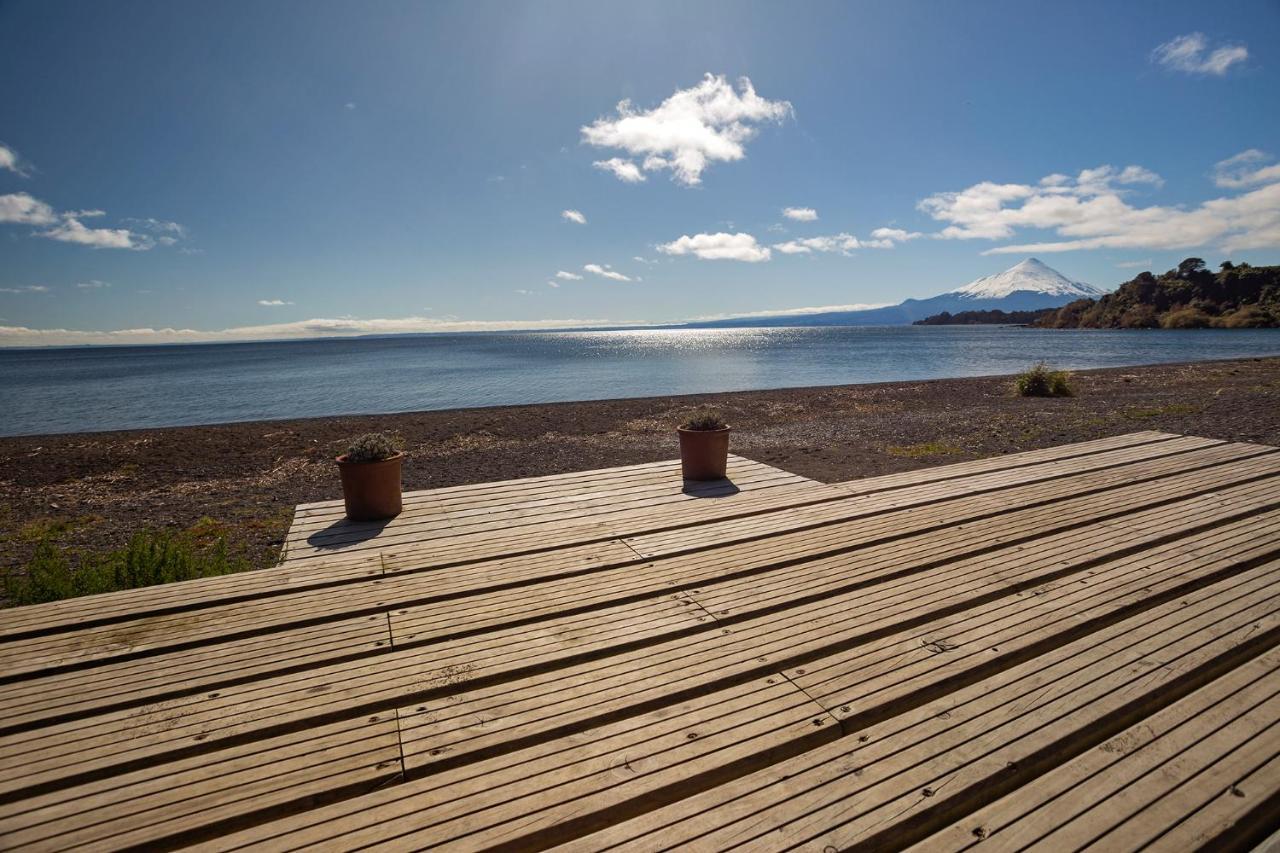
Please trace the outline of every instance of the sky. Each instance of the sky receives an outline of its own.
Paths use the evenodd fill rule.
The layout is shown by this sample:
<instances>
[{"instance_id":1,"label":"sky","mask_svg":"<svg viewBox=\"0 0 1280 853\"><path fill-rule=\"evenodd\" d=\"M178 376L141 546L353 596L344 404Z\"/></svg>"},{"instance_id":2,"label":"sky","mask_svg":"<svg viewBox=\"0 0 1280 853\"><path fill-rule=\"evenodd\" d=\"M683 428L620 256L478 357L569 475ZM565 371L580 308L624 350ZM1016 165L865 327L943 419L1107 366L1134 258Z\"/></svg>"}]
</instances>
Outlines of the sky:
<instances>
[{"instance_id":1,"label":"sky","mask_svg":"<svg viewBox=\"0 0 1280 853\"><path fill-rule=\"evenodd\" d=\"M1261 2L848 2L841 3L597 2L22 2L0 1L0 345L161 342L670 322L728 315L891 303L947 291L1034 255L1070 278L1110 289L1145 268L1162 272L1191 257L1280 264L1280 4Z\"/></svg>"}]
</instances>

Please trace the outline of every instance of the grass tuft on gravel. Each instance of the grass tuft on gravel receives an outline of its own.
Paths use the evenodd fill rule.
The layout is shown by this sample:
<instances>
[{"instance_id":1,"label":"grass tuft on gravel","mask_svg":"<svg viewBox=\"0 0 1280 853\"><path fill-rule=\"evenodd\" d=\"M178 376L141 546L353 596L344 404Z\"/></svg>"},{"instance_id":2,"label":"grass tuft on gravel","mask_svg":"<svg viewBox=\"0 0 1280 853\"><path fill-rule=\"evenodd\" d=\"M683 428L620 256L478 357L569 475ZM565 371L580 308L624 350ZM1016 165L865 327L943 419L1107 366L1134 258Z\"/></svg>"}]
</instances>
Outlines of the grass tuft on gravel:
<instances>
[{"instance_id":1,"label":"grass tuft on gravel","mask_svg":"<svg viewBox=\"0 0 1280 853\"><path fill-rule=\"evenodd\" d=\"M1040 362L1029 369L1017 375L1014 381L1014 387L1017 394L1023 397L1074 397L1074 391L1069 382L1070 374L1065 371L1050 369L1046 363Z\"/></svg>"}]
</instances>

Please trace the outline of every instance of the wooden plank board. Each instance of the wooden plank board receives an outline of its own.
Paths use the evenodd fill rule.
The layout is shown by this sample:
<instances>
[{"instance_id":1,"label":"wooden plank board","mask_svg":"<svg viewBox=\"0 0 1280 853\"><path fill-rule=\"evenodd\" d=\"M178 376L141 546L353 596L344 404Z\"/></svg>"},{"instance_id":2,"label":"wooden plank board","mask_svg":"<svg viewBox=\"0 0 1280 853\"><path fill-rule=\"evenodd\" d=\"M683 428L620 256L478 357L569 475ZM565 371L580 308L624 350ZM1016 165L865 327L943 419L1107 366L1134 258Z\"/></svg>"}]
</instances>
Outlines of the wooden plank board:
<instances>
[{"instance_id":1,"label":"wooden plank board","mask_svg":"<svg viewBox=\"0 0 1280 853\"><path fill-rule=\"evenodd\" d=\"M882 844L905 847L1049 768L1124 730L1124 707L1147 707L1152 714L1182 697L1169 683L1197 688L1196 675L1215 678L1232 669L1230 655L1236 649L1246 650L1251 637L1280 627L1280 592L1274 588L1278 562L1255 569L1252 587L1232 579L1165 604L856 732L843 739L579 840L574 849L645 848L646 839L661 838L665 847L692 844L717 850L742 843L767 850L800 845L845 849ZM1280 666L1280 650L1265 651L1267 667Z\"/></svg>"},{"instance_id":2,"label":"wooden plank board","mask_svg":"<svg viewBox=\"0 0 1280 853\"><path fill-rule=\"evenodd\" d=\"M1265 765L1276 751L1258 748L1280 720L1280 676L1265 656L1248 662L1072 760L1057 767L916 845L916 850L965 849L981 842L984 849L1023 849L1030 844L1061 849L1105 845L1106 849L1137 849L1166 837L1181 849L1199 848L1230 828L1234 817L1258 805L1261 792L1276 790L1275 776L1252 792L1237 787L1243 797L1231 791L1236 778L1223 785L1204 784L1204 774L1249 743L1254 765ZM1172 795L1192 781L1211 806L1182 805L1162 822L1148 820L1143 808L1161 795ZM1158 838L1120 838L1125 824L1163 830Z\"/></svg>"},{"instance_id":3,"label":"wooden plank board","mask_svg":"<svg viewBox=\"0 0 1280 853\"><path fill-rule=\"evenodd\" d=\"M379 577L347 588L339 599L325 590L300 592L285 599L274 598L122 623L82 631L8 642L0 647L0 676L13 677L24 673L137 654L144 651L185 646L281 628L305 619L322 620L348 614L395 608L392 619L400 619L399 609L409 609L418 617L439 621L442 610L452 614L455 625L475 608L449 599L431 607L411 609L414 601L430 597L443 598L466 591L476 578L489 585L516 577L537 580L546 560L541 557L497 566L479 565L472 571ZM741 556L713 554L698 558L704 567L701 574L688 563L664 564L664 574L635 568L637 559L625 545L606 542L607 548L557 552L558 572L571 575L567 580L492 593L478 606L506 617L503 601L519 601L528 613L531 601L543 595L550 602L539 612L554 613L564 601L576 599L576 608L593 601L588 591L595 588L602 601L621 598L624 590L631 595L658 594L677 582L690 587L708 574L723 574L723 565L743 564ZM1194 479L1200 488L1240 476L1226 466L1212 473L1182 472L1184 466L1236 461L1253 450L1247 446L1237 448L1216 446L1166 459L1059 480L1054 491L1040 485L1042 500L1079 490L1118 488L1106 499L1112 511L1132 500L1147 501L1164 494L1160 489ZM928 528L952 523L967 540L973 537L958 524L964 519L1026 503L1031 498L1016 490L996 498L997 503L950 502L951 516L913 513L910 526L885 517L876 525L850 524L769 539L769 551L756 548L750 560L767 567L773 559L791 559L826 546L846 550L884 530L900 537L913 526ZM1280 453L1249 462L1253 474L1280 469ZM1179 472L1157 486L1117 487L1147 476L1162 476L1169 471ZM1057 518L1071 516L1069 502L1046 512ZM1016 530L1007 517L999 523Z\"/></svg>"},{"instance_id":4,"label":"wooden plank board","mask_svg":"<svg viewBox=\"0 0 1280 853\"><path fill-rule=\"evenodd\" d=\"M489 645L464 649L462 659L451 646L384 665L362 663L322 669L224 691L213 702L200 697L185 701L169 701L158 707L143 706L129 713L111 714L85 722L47 728L34 735L5 739L6 755L12 757L13 784L24 786L46 784L66 774L63 757L81 763L86 755L100 754L99 762L109 766L179 749L192 730L209 739L236 737L263 725L280 725L283 721L318 717L342 705L345 697L311 693L311 687L339 679L356 697L356 707L380 696L391 697L406 690L422 689L421 684L459 684L478 676L471 661L479 657L491 672L496 664L484 648L508 648L512 638L498 635L485 638ZM276 705L292 694L297 704L289 713L262 714L258 695L271 696ZM502 663L509 671L531 664L511 653ZM812 614L800 614L791 619L797 627L811 627ZM155 735L138 738L139 722ZM562 649L553 649L550 660L565 657ZM520 629L533 642L542 640L527 629ZM1228 496L1234 503L1247 509L1237 496ZM596 640L607 644L610 638L602 636ZM624 642L634 642L634 636L626 635ZM754 649L745 660L754 660ZM698 616L686 623L692 627Z\"/></svg>"},{"instance_id":5,"label":"wooden plank board","mask_svg":"<svg viewBox=\"0 0 1280 853\"><path fill-rule=\"evenodd\" d=\"M0 685L0 733L193 693L203 693L281 673L312 668L324 664L391 652L390 625L382 613L220 643L213 648L199 647L166 653L162 659L148 657L103 663L91 669L45 674L39 677Z\"/></svg>"},{"instance_id":6,"label":"wooden plank board","mask_svg":"<svg viewBox=\"0 0 1280 853\"><path fill-rule=\"evenodd\" d=\"M657 847L1023 847L1235 846L1267 837L1280 783L1280 454L1273 448L1150 432L828 486L735 457L736 489L711 484L712 497L673 489L674 462L411 493L396 523L368 531L341 523L338 502L301 508L290 541L308 553L275 570L25 609L0 627L0 846L25 849L214 847L540 848Z\"/></svg>"},{"instance_id":7,"label":"wooden plank board","mask_svg":"<svg viewBox=\"0 0 1280 853\"><path fill-rule=\"evenodd\" d=\"M232 848L251 839L284 850L298 843L323 843L327 833L341 832L344 838L358 838L362 842L381 840L394 845L444 844L449 837L427 792L451 790L458 773L467 773L487 790L509 791L501 774L491 775L496 762L507 762L501 766L526 768L528 751L519 750L486 759L481 752L474 763L449 762L448 768L399 789L274 824L230 840L221 840ZM414 749L415 735L437 723L434 707L417 715L431 722L406 730L406 760L411 773L421 760L449 754L449 747L442 741L429 738L417 740L423 745ZM558 800L550 801L504 803L504 814L525 815L540 805L551 809ZM546 826L530 824L520 826L519 842L507 835L502 836L508 843L529 843L527 834L539 840ZM579 735L565 735L528 749L572 749L564 744L581 742ZM490 728L497 720L478 716L471 710L472 728ZM463 845L482 846L486 836L467 835L457 840ZM1269 585L1280 577L1280 566L1273 566L1265 580ZM483 808L483 797L464 801L467 808ZM601 805L615 810L595 819L605 821L617 817L618 808ZM279 833L295 829L302 834L298 839L282 837ZM471 822L462 824L473 832L483 831L484 825L476 828L474 815ZM554 781L536 775L532 780L542 787ZM560 691L575 682L560 679ZM693 774L694 766L685 767L685 776ZM535 790L545 798L545 786ZM595 734L595 729L586 729L587 736ZM407 726L413 722L401 715ZM420 834L403 835L410 831Z\"/></svg>"},{"instance_id":8,"label":"wooden plank board","mask_svg":"<svg viewBox=\"0 0 1280 853\"><path fill-rule=\"evenodd\" d=\"M67 849L82 846L92 849L122 849L185 838L222 823L232 824L252 814L264 819L279 810L290 811L313 797L370 792L400 778L401 768L395 718L389 715L320 725L305 730L229 747L213 757L202 755L178 759L99 780L83 782L0 807L0 833L5 849Z\"/></svg>"},{"instance_id":9,"label":"wooden plank board","mask_svg":"<svg viewBox=\"0 0 1280 853\"><path fill-rule=\"evenodd\" d=\"M632 653L522 679L520 683L472 689L419 706L400 708L406 756L418 755L411 761L456 760L460 752L484 753L503 744L572 728L594 717L614 715L669 695L711 688L726 679L776 671L775 663L806 654L821 662L833 644L853 641L855 649L884 637L881 646L898 655L920 647L920 637L932 631L929 622L892 631L900 621L893 610L870 603L866 610L883 614L878 620L849 620L850 605L838 599L795 612L750 621L696 643L669 642ZM1172 588L1245 561L1258 552L1276 551L1275 540L1254 550L1225 547L1215 532L1204 533L1204 548L1220 552L1168 582ZM1041 636L1034 636L1034 617L1013 630L1027 636L1026 644L1075 627L1082 618L1061 625L1061 616L1048 608L1038 617L1046 626ZM1160 555L1175 556L1179 548L1170 546L1159 552L1144 552L1116 565L1120 569L1151 560L1153 569L1139 581L1149 584L1166 570ZM1132 599L1114 594L1119 588L1099 582L1094 615L1127 606ZM868 710L869 702L845 702L844 697L824 702L838 717ZM948 602L965 602L964 590L949 597L937 594L921 605L922 614L945 609ZM986 605L988 622L1002 617L1004 610L996 602ZM993 658L987 645L971 665L981 667ZM892 671L881 679L886 689L898 682ZM804 672L788 668L787 675L793 682L803 678ZM1018 653L1017 641L1002 647L1006 655ZM956 666L969 665L970 658L952 657ZM1015 590L1009 590L1005 600L1022 601ZM1122 575L1119 585L1130 585L1135 578ZM1134 598L1151 597L1139 590Z\"/></svg>"},{"instance_id":10,"label":"wooden plank board","mask_svg":"<svg viewBox=\"0 0 1280 853\"><path fill-rule=\"evenodd\" d=\"M45 632L147 614L243 600L311 587L330 587L381 573L421 567L421 554L402 557L398 548L383 548L381 552L324 557L274 569L229 576L195 580L149 588L97 595L10 610L0 625L0 637ZM1140 433L979 461L988 467L999 461L998 467L1023 465L1055 458L1085 456L1119 447L1148 444L1176 437L1158 433ZM676 517L641 513L628 522L627 533L636 534L662 526L679 525ZM770 507L767 495L747 492L735 499L748 515ZM699 513L684 521L704 521L723 511L718 500L691 502ZM897 475L860 481L859 494L895 488ZM961 463L932 471L965 469L976 463ZM823 493L822 500L845 493L843 487ZM798 503L789 493L774 501ZM491 485L459 487L454 491L463 492ZM556 477L534 478L552 483ZM589 533L584 531L576 536L580 540ZM597 538L612 538L601 531Z\"/></svg>"},{"instance_id":11,"label":"wooden plank board","mask_svg":"<svg viewBox=\"0 0 1280 853\"><path fill-rule=\"evenodd\" d=\"M609 822L620 812L642 807L646 796L668 796L693 775L738 771L769 760L774 750L812 747L836 737L834 722L793 686L780 679L762 679L680 702L656 712L613 722L557 740L410 781L361 798L219 839L207 849L234 850L251 844L286 850L306 846L353 848L381 844L403 849L484 849L509 843L536 850L529 836L554 835L567 822L585 828Z\"/></svg>"},{"instance_id":12,"label":"wooden plank board","mask_svg":"<svg viewBox=\"0 0 1280 853\"><path fill-rule=\"evenodd\" d=\"M544 543L549 535L557 537L550 541L578 541L584 536L608 534L619 536L634 532L621 525L638 523L652 527L661 516L661 506L647 505L636 511L623 509L598 516L588 516L575 524L557 521L556 530L513 528L508 535L496 539L486 536L480 546L489 554L496 546L509 551L528 546L527 539L531 534ZM1088 470L1159 454L1165 454L1222 444L1216 441L1196 438L1172 438L1166 441L1104 451L1075 459L1073 463L1059 462L1056 467L1049 468L1053 463L1041 463L1030 471L1019 471L1023 466L1016 466L1004 477L1030 481L1048 476L1064 476L1080 470ZM725 513L729 503L742 498L744 493L710 501L682 500L667 516L680 535L690 524L708 520L708 516ZM843 490L857 496L866 491L810 485L799 494L804 506L839 499ZM385 547L405 540L384 531L377 538L349 545L347 552ZM469 554L476 546L466 539L458 540L451 530L451 540L446 552L457 560L459 551ZM945 483L936 486L931 493L955 493L955 484ZM988 483L989 478L974 487L980 490ZM696 515L690 517L685 507L692 507ZM439 549L434 549L433 559L439 559ZM887 491L877 488L875 492Z\"/></svg>"}]
</instances>

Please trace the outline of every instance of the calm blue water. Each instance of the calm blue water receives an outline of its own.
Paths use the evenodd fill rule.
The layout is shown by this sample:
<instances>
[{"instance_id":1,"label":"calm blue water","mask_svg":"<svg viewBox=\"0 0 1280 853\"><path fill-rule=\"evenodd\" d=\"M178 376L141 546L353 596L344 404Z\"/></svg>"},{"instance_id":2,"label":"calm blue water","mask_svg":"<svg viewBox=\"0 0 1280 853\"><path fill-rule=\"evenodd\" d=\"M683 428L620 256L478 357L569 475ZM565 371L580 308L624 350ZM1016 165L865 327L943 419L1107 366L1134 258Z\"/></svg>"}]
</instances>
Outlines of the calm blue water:
<instances>
[{"instance_id":1,"label":"calm blue water","mask_svg":"<svg viewBox=\"0 0 1280 853\"><path fill-rule=\"evenodd\" d=\"M1014 373L1040 359L1072 369L1280 354L1280 330L1081 331L980 327L837 327L833 328L581 331L577 332L438 335L236 344L0 351L0 435L39 434L361 413L378 413L513 404Z\"/></svg>"}]
</instances>

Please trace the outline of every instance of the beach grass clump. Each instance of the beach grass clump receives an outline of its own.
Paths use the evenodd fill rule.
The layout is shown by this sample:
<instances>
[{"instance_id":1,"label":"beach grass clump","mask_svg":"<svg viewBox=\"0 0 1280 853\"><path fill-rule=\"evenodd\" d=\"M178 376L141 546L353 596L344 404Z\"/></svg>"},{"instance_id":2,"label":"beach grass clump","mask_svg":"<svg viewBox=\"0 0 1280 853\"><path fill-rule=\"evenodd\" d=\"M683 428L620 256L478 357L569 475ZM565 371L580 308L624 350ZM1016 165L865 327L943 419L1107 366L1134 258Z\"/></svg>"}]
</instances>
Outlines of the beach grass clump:
<instances>
[{"instance_id":1,"label":"beach grass clump","mask_svg":"<svg viewBox=\"0 0 1280 853\"><path fill-rule=\"evenodd\" d=\"M714 431L726 428L727 424L719 412L712 409L703 408L696 411L683 421L679 426L683 429L693 431Z\"/></svg>"},{"instance_id":2,"label":"beach grass clump","mask_svg":"<svg viewBox=\"0 0 1280 853\"><path fill-rule=\"evenodd\" d=\"M345 461L355 463L368 463L381 461L391 458L401 451L403 443L399 437L383 433L371 432L359 436L351 442L345 454Z\"/></svg>"},{"instance_id":3,"label":"beach grass clump","mask_svg":"<svg viewBox=\"0 0 1280 853\"><path fill-rule=\"evenodd\" d=\"M143 531L134 534L123 548L97 554L78 552L58 546L51 537L37 543L30 560L23 570L11 569L4 578L5 597L10 605L36 604L95 594L239 572L249 568L247 561L229 555L224 537L204 546L187 534L176 534L166 531Z\"/></svg>"},{"instance_id":4,"label":"beach grass clump","mask_svg":"<svg viewBox=\"0 0 1280 853\"><path fill-rule=\"evenodd\" d=\"M1070 383L1070 374L1065 371L1052 369L1044 362L1039 362L1031 368L1017 375L1014 381L1014 387L1018 396L1027 397L1074 397L1074 390Z\"/></svg>"}]
</instances>

